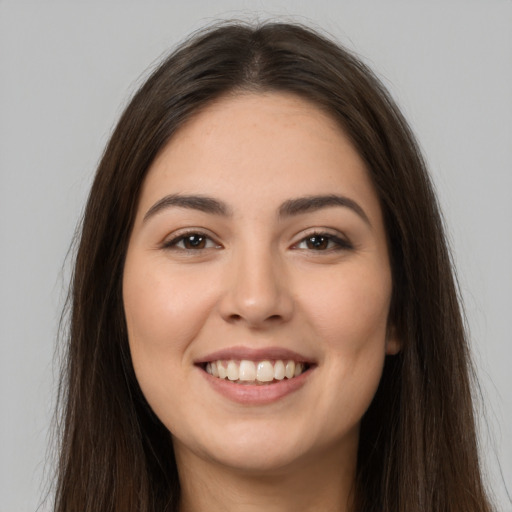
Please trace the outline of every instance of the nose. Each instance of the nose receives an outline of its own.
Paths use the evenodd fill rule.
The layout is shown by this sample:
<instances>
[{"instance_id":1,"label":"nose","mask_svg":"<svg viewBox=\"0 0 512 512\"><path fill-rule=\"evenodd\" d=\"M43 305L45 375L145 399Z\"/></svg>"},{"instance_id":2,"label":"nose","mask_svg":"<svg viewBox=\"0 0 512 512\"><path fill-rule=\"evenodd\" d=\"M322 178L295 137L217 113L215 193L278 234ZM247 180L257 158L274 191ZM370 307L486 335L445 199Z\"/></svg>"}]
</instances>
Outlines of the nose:
<instances>
[{"instance_id":1,"label":"nose","mask_svg":"<svg viewBox=\"0 0 512 512\"><path fill-rule=\"evenodd\" d=\"M225 291L220 302L220 312L225 321L232 323L243 323L254 329L263 328L267 326L280 324L289 321L293 314L294 304L292 291L284 264L278 256L269 250L249 251L241 252L234 256L227 269L228 277L225 282Z\"/></svg>"}]
</instances>

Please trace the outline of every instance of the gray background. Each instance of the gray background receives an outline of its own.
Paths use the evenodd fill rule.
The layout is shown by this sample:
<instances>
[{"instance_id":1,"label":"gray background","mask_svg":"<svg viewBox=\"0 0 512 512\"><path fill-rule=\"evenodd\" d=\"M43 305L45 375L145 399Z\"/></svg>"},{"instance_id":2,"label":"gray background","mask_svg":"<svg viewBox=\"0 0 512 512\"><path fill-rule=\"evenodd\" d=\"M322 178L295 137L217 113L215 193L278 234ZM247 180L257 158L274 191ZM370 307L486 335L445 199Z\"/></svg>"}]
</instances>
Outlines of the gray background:
<instances>
[{"instance_id":1,"label":"gray background","mask_svg":"<svg viewBox=\"0 0 512 512\"><path fill-rule=\"evenodd\" d=\"M489 477L497 493L500 510L512 511L502 480L512 484L512 398L510 317L512 313L512 4L510 0L421 1L250 1L221 0L213 1L33 2L0 0L0 284L0 379L0 512L35 511L44 489L46 452L56 384L53 360L57 326L69 272L64 259L96 165L114 123L150 64L192 31L220 18L264 19L277 16L307 22L322 27L366 59L398 100L420 140L436 183L455 254L485 404L481 440Z\"/></svg>"}]
</instances>

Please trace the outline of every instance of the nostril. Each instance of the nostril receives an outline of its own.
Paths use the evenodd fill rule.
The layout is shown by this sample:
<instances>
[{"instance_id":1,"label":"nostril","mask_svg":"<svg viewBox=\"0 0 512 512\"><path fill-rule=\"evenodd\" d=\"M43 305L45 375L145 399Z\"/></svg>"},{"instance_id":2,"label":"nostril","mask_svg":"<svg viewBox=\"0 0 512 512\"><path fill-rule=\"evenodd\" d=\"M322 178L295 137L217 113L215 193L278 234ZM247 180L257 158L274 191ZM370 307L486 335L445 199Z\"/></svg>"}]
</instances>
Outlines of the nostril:
<instances>
[{"instance_id":1,"label":"nostril","mask_svg":"<svg viewBox=\"0 0 512 512\"><path fill-rule=\"evenodd\" d=\"M260 320L259 319L257 323L261 323L259 321L275 323L273 322L279 322L283 319L282 315L276 314L274 314ZM229 314L228 320L231 322L238 322L242 321L245 317L240 314L234 313L230 315ZM253 321L249 321L250 324Z\"/></svg>"}]
</instances>

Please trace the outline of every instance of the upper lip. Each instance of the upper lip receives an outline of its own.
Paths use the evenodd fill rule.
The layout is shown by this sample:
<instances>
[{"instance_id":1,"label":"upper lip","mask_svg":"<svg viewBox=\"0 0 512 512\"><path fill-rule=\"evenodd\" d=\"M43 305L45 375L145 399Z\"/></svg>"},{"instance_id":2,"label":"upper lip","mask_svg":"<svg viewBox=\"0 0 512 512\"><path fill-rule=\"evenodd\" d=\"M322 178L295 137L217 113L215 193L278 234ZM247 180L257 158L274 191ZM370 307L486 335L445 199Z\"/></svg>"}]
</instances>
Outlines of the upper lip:
<instances>
[{"instance_id":1,"label":"upper lip","mask_svg":"<svg viewBox=\"0 0 512 512\"><path fill-rule=\"evenodd\" d=\"M291 360L304 363L313 364L314 362L313 358L309 357L292 350L281 347L273 347L255 348L240 346L236 346L215 351L200 357L193 362L197 365L214 361L223 360L249 360L253 361L272 360Z\"/></svg>"}]
</instances>

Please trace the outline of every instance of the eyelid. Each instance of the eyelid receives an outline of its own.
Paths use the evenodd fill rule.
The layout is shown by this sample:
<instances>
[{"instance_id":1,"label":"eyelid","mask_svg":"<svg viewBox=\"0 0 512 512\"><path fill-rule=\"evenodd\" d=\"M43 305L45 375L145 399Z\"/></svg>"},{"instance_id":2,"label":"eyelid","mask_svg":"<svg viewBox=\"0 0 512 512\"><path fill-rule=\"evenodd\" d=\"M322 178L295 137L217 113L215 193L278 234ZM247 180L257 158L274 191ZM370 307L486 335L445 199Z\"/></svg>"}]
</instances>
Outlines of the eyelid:
<instances>
[{"instance_id":1,"label":"eyelid","mask_svg":"<svg viewBox=\"0 0 512 512\"><path fill-rule=\"evenodd\" d=\"M345 251L354 249L354 245L344 233L327 228L313 228L308 231L302 232L299 239L290 246L291 250L299 250L315 252L326 252ZM162 249L174 250L186 252L198 252L210 249L219 249L223 247L217 240L217 237L208 230L203 228L196 228L192 227L178 230L167 236L160 245ZM206 239L214 244L214 247L208 247L192 249L177 246L181 241L192 235L197 235ZM299 248L298 246L314 236L326 238L336 246L321 250L317 250L306 248Z\"/></svg>"},{"instance_id":2,"label":"eyelid","mask_svg":"<svg viewBox=\"0 0 512 512\"><path fill-rule=\"evenodd\" d=\"M198 252L210 249L222 248L222 245L217 241L215 236L203 228L184 228L176 231L164 239L164 240L161 244L161 248L170 250L174 249L178 251L189 252ZM216 247L208 247L197 249L190 249L178 247L177 244L191 235L197 235L205 238L214 243Z\"/></svg>"},{"instance_id":3,"label":"eyelid","mask_svg":"<svg viewBox=\"0 0 512 512\"><path fill-rule=\"evenodd\" d=\"M318 252L324 252L345 251L354 249L354 245L347 236L336 230L335 232L327 228L314 228L306 233L302 233L300 239L296 242L292 244L291 249ZM305 248L303 249L298 248L299 245L305 242L309 239L316 236L319 237L324 237L335 243L335 247L322 250L317 250Z\"/></svg>"}]
</instances>

